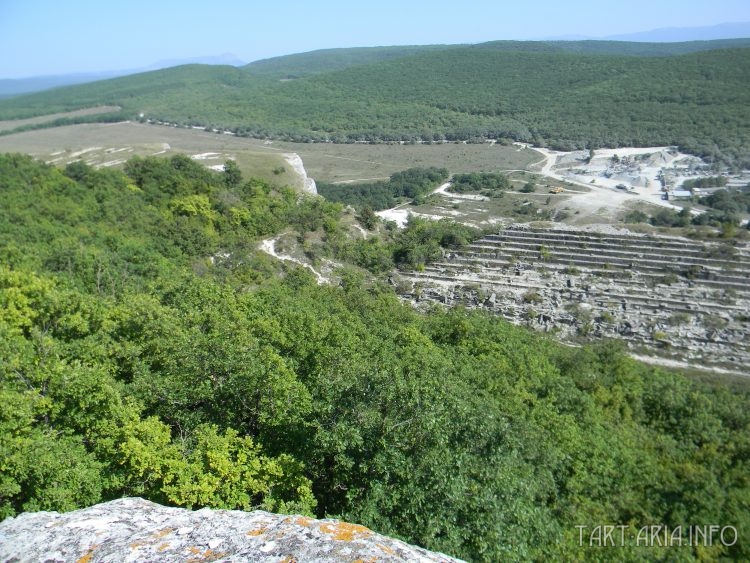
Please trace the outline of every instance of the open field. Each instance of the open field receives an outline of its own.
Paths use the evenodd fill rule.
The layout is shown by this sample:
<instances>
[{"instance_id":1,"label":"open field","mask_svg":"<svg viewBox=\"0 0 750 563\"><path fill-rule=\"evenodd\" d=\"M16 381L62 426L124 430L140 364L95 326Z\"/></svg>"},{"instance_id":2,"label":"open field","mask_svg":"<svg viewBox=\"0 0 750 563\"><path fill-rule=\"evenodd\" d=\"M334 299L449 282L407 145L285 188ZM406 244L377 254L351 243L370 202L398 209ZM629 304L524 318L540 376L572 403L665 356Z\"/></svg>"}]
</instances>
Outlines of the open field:
<instances>
[{"instance_id":1,"label":"open field","mask_svg":"<svg viewBox=\"0 0 750 563\"><path fill-rule=\"evenodd\" d=\"M543 154L529 147L515 145L446 143L442 144L346 144L274 142L207 132L203 130L125 122L112 124L83 124L24 132L0 137L0 152L25 152L60 167L79 158L94 166L121 166L131 156L188 154L210 168L219 169L225 160L233 157L247 176L261 177L275 183L302 187L302 180L285 158L294 152L301 157L308 175L318 180L330 182L346 182L389 177L392 173L412 167L445 166L452 173L509 171L517 189L529 179L538 184L537 192L528 194L509 192L499 199L472 199L449 193L438 194L423 206L408 206L397 210L398 220L404 222L408 211L432 217L450 217L480 226L487 226L502 222L503 218L516 220L553 219L573 224L612 223L635 204L635 196L612 189L582 185L547 168L554 163L547 152ZM554 186L564 187L565 192L551 195L548 190ZM541 169L541 173L526 172L530 169Z\"/></svg>"},{"instance_id":2,"label":"open field","mask_svg":"<svg viewBox=\"0 0 750 563\"><path fill-rule=\"evenodd\" d=\"M50 114L31 118L2 121L0 121L0 132L5 131L9 131L21 127L29 125L37 125L50 122L63 118L71 118L88 116L119 111L121 108L117 106L99 106L95 107L89 108L74 111Z\"/></svg>"},{"instance_id":3,"label":"open field","mask_svg":"<svg viewBox=\"0 0 750 563\"><path fill-rule=\"evenodd\" d=\"M392 173L414 167L446 167L452 173L487 172L526 168L531 164L540 160L541 155L530 149L519 149L519 147L484 144L447 143L443 144L348 144L275 142L267 144L263 141L248 138L247 142L257 144L272 150L295 152L302 157L309 175L321 181L334 182L359 180L366 181L376 178L389 177Z\"/></svg>"},{"instance_id":4,"label":"open field","mask_svg":"<svg viewBox=\"0 0 750 563\"><path fill-rule=\"evenodd\" d=\"M150 155L165 156L181 153L193 156L206 166L217 169L229 158L234 158L245 175L263 178L279 185L291 185L302 188L302 179L285 160L284 152L263 150L257 145L232 136L209 133L199 130L154 126L130 122L108 124L83 124L30 131L0 137L0 152L18 152L30 154L51 164L63 166L69 162L80 159L94 166L121 166L128 159L135 155L146 156Z\"/></svg>"},{"instance_id":5,"label":"open field","mask_svg":"<svg viewBox=\"0 0 750 563\"><path fill-rule=\"evenodd\" d=\"M584 153L565 153L536 149L520 144L509 146L491 143L399 144L366 144L298 143L261 140L207 132L199 128L182 128L133 122L109 124L81 124L0 136L0 152L25 152L60 167L79 158L94 166L120 166L131 156L186 154L217 171L227 159L234 159L246 175L263 178L276 184L302 187L303 179L288 160L291 154L299 154L309 177L326 182L353 183L382 178L411 167L446 167L452 173L508 171L516 188L496 199L462 197L449 191L438 194L420 206L401 206L387 215L404 223L408 212L434 217L449 217L478 226L487 226L510 221L551 220L577 225L618 223L627 211L638 209L652 213L664 206L680 209L681 205L660 200L659 174L664 173L676 186L685 178L709 174L700 160L666 148L599 150L591 163L583 163ZM530 179L538 186L535 193L519 193L518 189ZM623 157L620 164L612 165L615 153ZM617 183L625 183L630 190L614 189ZM551 194L552 187L563 187L563 193Z\"/></svg>"},{"instance_id":6,"label":"open field","mask_svg":"<svg viewBox=\"0 0 750 563\"><path fill-rule=\"evenodd\" d=\"M108 153L88 151L84 157L96 165L103 165L114 160L126 159L135 154L214 153L233 156L246 174L266 178L277 183L284 181L296 184L300 182L279 154L296 153L302 158L308 175L315 179L330 182L386 177L395 172L412 167L446 167L453 173L523 169L540 160L541 156L535 151L512 146L455 143L437 144L344 144L272 142L223 134L209 133L202 130L125 122L112 124L83 124L26 132L0 137L0 152L25 152L49 161L60 158L56 163L65 164L66 154L55 154L65 150L68 155L91 147L118 148L128 147L115 158L109 158ZM214 166L224 161L219 158L205 159L205 165ZM271 170L283 165L288 171L276 176Z\"/></svg>"}]
</instances>

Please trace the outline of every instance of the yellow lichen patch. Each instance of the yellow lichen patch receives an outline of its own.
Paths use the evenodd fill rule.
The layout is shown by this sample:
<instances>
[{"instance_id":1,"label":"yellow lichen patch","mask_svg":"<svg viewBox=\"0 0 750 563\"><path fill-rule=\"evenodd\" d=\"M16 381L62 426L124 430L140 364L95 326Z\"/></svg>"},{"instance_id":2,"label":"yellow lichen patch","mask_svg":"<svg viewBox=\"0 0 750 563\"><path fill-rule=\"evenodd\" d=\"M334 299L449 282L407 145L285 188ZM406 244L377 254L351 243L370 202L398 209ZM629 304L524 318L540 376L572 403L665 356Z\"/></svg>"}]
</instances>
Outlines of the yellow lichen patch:
<instances>
[{"instance_id":1,"label":"yellow lichen patch","mask_svg":"<svg viewBox=\"0 0 750 563\"><path fill-rule=\"evenodd\" d=\"M152 537L158 538L162 538L165 536L174 532L174 528L169 528L169 527L158 531L153 534L152 533Z\"/></svg>"},{"instance_id":2,"label":"yellow lichen patch","mask_svg":"<svg viewBox=\"0 0 750 563\"><path fill-rule=\"evenodd\" d=\"M206 549L205 551L201 552L201 550L194 547L190 547L189 550L192 553L196 555L196 557L193 557L186 560L186 563L200 563L209 561L213 561L217 559L221 558L227 555L227 552L216 552L210 549Z\"/></svg>"},{"instance_id":3,"label":"yellow lichen patch","mask_svg":"<svg viewBox=\"0 0 750 563\"><path fill-rule=\"evenodd\" d=\"M295 524L306 527L309 527L313 521L313 519L307 517L302 516L298 517L294 520Z\"/></svg>"},{"instance_id":4,"label":"yellow lichen patch","mask_svg":"<svg viewBox=\"0 0 750 563\"><path fill-rule=\"evenodd\" d=\"M391 548L385 545L381 544L376 544L378 548L379 548L383 551L389 555L394 555L395 551Z\"/></svg>"},{"instance_id":5,"label":"yellow lichen patch","mask_svg":"<svg viewBox=\"0 0 750 563\"><path fill-rule=\"evenodd\" d=\"M93 555L94 551L97 546L96 545L92 545L88 550L86 554L79 558L76 562L77 563L90 563L93 557Z\"/></svg>"},{"instance_id":6,"label":"yellow lichen patch","mask_svg":"<svg viewBox=\"0 0 750 563\"><path fill-rule=\"evenodd\" d=\"M323 532L333 535L333 539L341 541L354 541L352 540L368 537L374 533L364 526L342 522L337 523L327 523L321 524L320 529Z\"/></svg>"},{"instance_id":7,"label":"yellow lichen patch","mask_svg":"<svg viewBox=\"0 0 750 563\"><path fill-rule=\"evenodd\" d=\"M250 530L245 534L253 537L258 536L266 532L267 528L265 527L261 527L261 528Z\"/></svg>"},{"instance_id":8,"label":"yellow lichen patch","mask_svg":"<svg viewBox=\"0 0 750 563\"><path fill-rule=\"evenodd\" d=\"M143 546L148 544L148 542L144 541L137 541L129 544L129 547L132 549L136 549Z\"/></svg>"},{"instance_id":9,"label":"yellow lichen patch","mask_svg":"<svg viewBox=\"0 0 750 563\"><path fill-rule=\"evenodd\" d=\"M368 558L367 560L361 559L357 559L352 563L376 563L377 559L375 556Z\"/></svg>"},{"instance_id":10,"label":"yellow lichen patch","mask_svg":"<svg viewBox=\"0 0 750 563\"><path fill-rule=\"evenodd\" d=\"M162 552L166 550L170 545L170 543L169 542L165 542L161 544L160 544L157 549L160 552Z\"/></svg>"},{"instance_id":11,"label":"yellow lichen patch","mask_svg":"<svg viewBox=\"0 0 750 563\"><path fill-rule=\"evenodd\" d=\"M287 556L278 563L297 563L297 559L292 556Z\"/></svg>"}]
</instances>

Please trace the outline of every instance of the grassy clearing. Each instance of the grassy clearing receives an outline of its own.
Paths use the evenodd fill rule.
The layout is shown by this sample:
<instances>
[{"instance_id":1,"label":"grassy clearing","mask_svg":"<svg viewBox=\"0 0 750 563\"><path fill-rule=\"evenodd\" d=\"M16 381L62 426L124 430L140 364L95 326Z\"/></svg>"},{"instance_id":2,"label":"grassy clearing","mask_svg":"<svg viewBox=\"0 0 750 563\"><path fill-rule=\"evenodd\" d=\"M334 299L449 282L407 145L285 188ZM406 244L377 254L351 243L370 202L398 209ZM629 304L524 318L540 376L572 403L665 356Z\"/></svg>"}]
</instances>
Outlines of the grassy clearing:
<instances>
[{"instance_id":1,"label":"grassy clearing","mask_svg":"<svg viewBox=\"0 0 750 563\"><path fill-rule=\"evenodd\" d=\"M275 182L297 182L296 176L279 154L293 152L300 155L310 176L318 180L330 182L389 177L392 173L412 167L447 167L451 173L489 172L513 169L523 169L539 160L540 156L536 151L516 147L485 144L416 144L412 145L295 143L266 141L205 132L201 130L150 125L128 122L111 124L84 124L33 131L0 137L0 152L25 152L44 159L61 150L73 153L89 147L129 147L133 149L129 154L153 154L162 150L165 143L170 146L165 155L177 152L196 154L208 152L234 155L245 173L267 178ZM281 175L273 174L273 169L282 166L287 170ZM205 159L204 164L212 165L222 162L214 159ZM87 161L98 158L96 154L86 156ZM93 163L100 164L109 161L99 159ZM264 159L262 155L277 155Z\"/></svg>"},{"instance_id":2,"label":"grassy clearing","mask_svg":"<svg viewBox=\"0 0 750 563\"><path fill-rule=\"evenodd\" d=\"M523 169L540 159L539 153L530 149L520 150L516 147L485 144L391 144L310 144L275 142L271 145L264 145L273 149L298 153L303 159L308 174L319 180L331 182L387 177L395 172L414 167L446 167L451 173L492 172L513 169ZM250 140L255 143L262 145L264 141Z\"/></svg>"},{"instance_id":3,"label":"grassy clearing","mask_svg":"<svg viewBox=\"0 0 750 563\"><path fill-rule=\"evenodd\" d=\"M234 158L247 176L261 177L279 185L301 186L301 180L285 160L283 155L294 152L300 155L310 176L320 181L339 182L385 177L411 167L446 166L451 173L513 171L509 173L515 189L501 198L482 202L452 199L438 196L423 205L412 208L415 212L450 217L478 225L487 225L502 220L527 221L548 215L572 224L615 223L627 209L619 209L598 202L600 196L586 197L587 188L555 180L524 170L540 160L540 154L532 149L486 144L338 144L271 142L208 132L200 130L129 123L85 124L32 131L0 137L0 152L25 152L59 166L80 158L93 165L119 166L133 155L168 155L179 153L204 156L199 161L206 166L220 166L227 158ZM528 181L536 183L536 192L525 194L516 191ZM540 213L524 214L520 206L529 201ZM549 193L551 187L563 187L565 191L559 194Z\"/></svg>"},{"instance_id":4,"label":"grassy clearing","mask_svg":"<svg viewBox=\"0 0 750 563\"><path fill-rule=\"evenodd\" d=\"M480 228L501 223L542 221L552 221L575 225L583 225L603 223L614 223L620 207L607 207L597 204L597 195L591 193L590 189L564 181L560 181L528 171L515 170L509 173L512 186L511 190L503 192L501 197L491 197L480 201L463 198L450 192L432 195L421 205L408 207L412 212L435 217L448 217ZM535 183L535 191L527 193L520 191L527 182ZM559 193L551 193L550 189L559 187L565 190Z\"/></svg>"},{"instance_id":5,"label":"grassy clearing","mask_svg":"<svg viewBox=\"0 0 750 563\"><path fill-rule=\"evenodd\" d=\"M51 122L57 119L81 117L119 111L121 109L117 106L98 106L90 108L67 112L50 114L32 118L0 121L0 132L5 131L9 131L21 127L29 125L37 125Z\"/></svg>"},{"instance_id":6,"label":"grassy clearing","mask_svg":"<svg viewBox=\"0 0 750 563\"><path fill-rule=\"evenodd\" d=\"M630 209L638 208L659 209L639 201L625 202L612 201L601 199L602 195L584 187L554 180L529 173L512 173L513 190L504 192L501 197L493 197L480 201L463 199L448 192L443 195L435 194L421 205L408 207L412 212L435 217L446 217L481 228L495 224L517 222L550 221L579 226L599 224L610 224L626 226L629 228L640 225L622 224L621 217ZM528 180L536 183L536 191L528 193L518 191ZM549 193L552 187L562 187L564 191L560 193ZM643 228L653 229L649 224Z\"/></svg>"},{"instance_id":7,"label":"grassy clearing","mask_svg":"<svg viewBox=\"0 0 750 563\"><path fill-rule=\"evenodd\" d=\"M31 131L0 137L0 152L18 152L27 153L55 165L62 166L79 158L94 166L120 166L128 159L135 155L144 156L152 155L165 156L181 153L191 155L213 153L199 160L205 166L217 166L234 157L244 174L266 179L280 185L291 185L301 187L301 179L286 162L283 155L276 151L263 150L259 146L231 136L208 133L198 130L153 126L127 122L111 124L84 124Z\"/></svg>"}]
</instances>

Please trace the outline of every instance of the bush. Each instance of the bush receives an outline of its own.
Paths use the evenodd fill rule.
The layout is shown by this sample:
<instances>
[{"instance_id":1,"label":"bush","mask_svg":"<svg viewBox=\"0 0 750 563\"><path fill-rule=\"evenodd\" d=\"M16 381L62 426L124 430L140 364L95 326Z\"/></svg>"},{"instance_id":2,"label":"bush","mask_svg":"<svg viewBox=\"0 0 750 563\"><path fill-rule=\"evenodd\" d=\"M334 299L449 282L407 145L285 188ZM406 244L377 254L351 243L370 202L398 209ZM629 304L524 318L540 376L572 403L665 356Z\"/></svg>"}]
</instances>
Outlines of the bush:
<instances>
[{"instance_id":1,"label":"bush","mask_svg":"<svg viewBox=\"0 0 750 563\"><path fill-rule=\"evenodd\" d=\"M536 290L529 290L523 294L522 299L524 303L535 304L542 303L543 299Z\"/></svg>"},{"instance_id":2,"label":"bush","mask_svg":"<svg viewBox=\"0 0 750 563\"><path fill-rule=\"evenodd\" d=\"M623 222L628 223L645 223L649 221L649 216L645 213L639 210L633 210L626 213L622 218Z\"/></svg>"},{"instance_id":3,"label":"bush","mask_svg":"<svg viewBox=\"0 0 750 563\"><path fill-rule=\"evenodd\" d=\"M471 192L475 193L482 192L488 195L500 195L502 191L510 189L511 184L506 175L497 173L473 173L469 174L458 174L453 177L451 191L458 193L462 193Z\"/></svg>"}]
</instances>

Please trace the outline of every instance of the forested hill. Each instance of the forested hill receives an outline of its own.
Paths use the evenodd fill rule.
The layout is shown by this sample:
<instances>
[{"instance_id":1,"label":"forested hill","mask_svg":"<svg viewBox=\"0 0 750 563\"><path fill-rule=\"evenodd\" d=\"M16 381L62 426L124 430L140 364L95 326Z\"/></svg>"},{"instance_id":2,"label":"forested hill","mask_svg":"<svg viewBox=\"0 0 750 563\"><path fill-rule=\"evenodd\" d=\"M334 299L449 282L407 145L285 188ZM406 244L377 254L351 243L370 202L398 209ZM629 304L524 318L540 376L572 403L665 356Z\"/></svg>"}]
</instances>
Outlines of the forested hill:
<instances>
[{"instance_id":1,"label":"forested hill","mask_svg":"<svg viewBox=\"0 0 750 563\"><path fill-rule=\"evenodd\" d=\"M397 46L327 49L270 58L252 62L243 68L251 74L261 76L269 76L280 79L295 78L339 70L353 66L373 63L405 57L426 52L456 48L456 45L429 45L425 46Z\"/></svg>"},{"instance_id":2,"label":"forested hill","mask_svg":"<svg viewBox=\"0 0 750 563\"><path fill-rule=\"evenodd\" d=\"M711 50L750 47L750 38L737 38L702 41L693 41L666 43L596 40L564 41L492 41L471 46L475 49L484 49L508 51L541 52L563 52L596 55L654 56L656 57L671 56Z\"/></svg>"},{"instance_id":3,"label":"forested hill","mask_svg":"<svg viewBox=\"0 0 750 563\"><path fill-rule=\"evenodd\" d=\"M243 67L249 73L259 76L268 76L280 79L290 79L339 70L355 66L397 59L419 54L463 47L483 50L561 53L565 52L582 54L603 55L654 56L671 56L709 50L750 47L750 38L740 38L708 41L698 41L667 43L650 43L588 40L582 41L495 41L472 45L442 45L370 47L325 49L276 57L255 61Z\"/></svg>"},{"instance_id":4,"label":"forested hill","mask_svg":"<svg viewBox=\"0 0 750 563\"><path fill-rule=\"evenodd\" d=\"M508 138L566 150L580 147L678 145L690 152L750 166L750 48L714 49L742 43L742 40L660 45L607 42L495 42L482 45L426 48L413 54L403 50L338 50L286 57L240 68L191 65L78 86L0 101L0 119L26 117L102 104L122 106L120 114L84 118L90 120L138 118L227 129L241 135L336 142L411 140ZM309 64L306 77L299 72Z\"/></svg>"}]
</instances>

